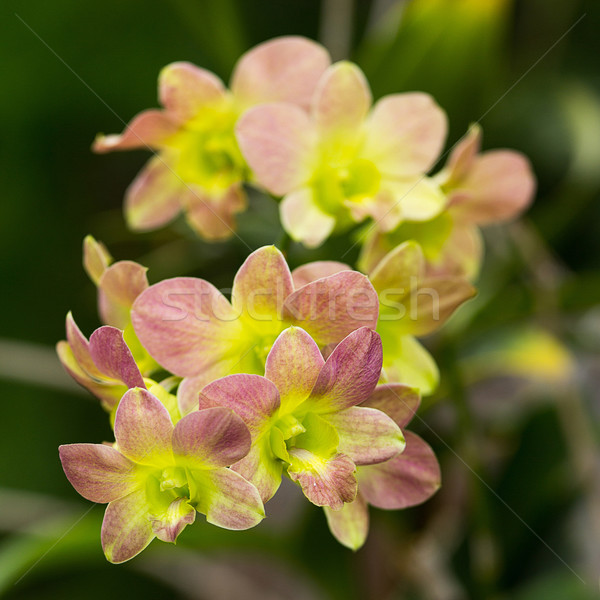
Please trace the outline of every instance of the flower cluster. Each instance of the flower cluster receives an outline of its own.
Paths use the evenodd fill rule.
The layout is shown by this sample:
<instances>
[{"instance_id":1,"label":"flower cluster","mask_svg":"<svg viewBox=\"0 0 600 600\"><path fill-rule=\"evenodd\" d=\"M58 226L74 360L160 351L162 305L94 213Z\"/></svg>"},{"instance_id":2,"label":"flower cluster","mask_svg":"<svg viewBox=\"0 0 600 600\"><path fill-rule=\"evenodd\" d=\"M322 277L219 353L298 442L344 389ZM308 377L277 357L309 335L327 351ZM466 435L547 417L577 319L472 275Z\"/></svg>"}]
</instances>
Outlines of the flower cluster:
<instances>
[{"instance_id":1,"label":"flower cluster","mask_svg":"<svg viewBox=\"0 0 600 600\"><path fill-rule=\"evenodd\" d=\"M59 358L70 375L100 400L114 430L113 443L61 445L60 456L67 478L84 498L107 505L100 539L107 559L119 563L136 556L155 538L172 543L200 512L212 525L239 530L257 526L285 476L296 483L308 501L324 509L331 533L345 546L357 550L368 534L368 504L383 509L401 509L426 501L440 486L440 469L432 449L417 435L405 430L424 395L434 392L439 376L434 359L417 338L433 333L476 291L471 282L480 264L478 225L513 217L530 202L534 184L526 159L513 151L479 153L480 129L473 127L438 174L429 175L444 146L447 117L426 93L393 94L373 103L367 81L358 66L345 61L331 65L326 49L305 38L287 37L264 43L244 54L233 71L230 92L214 74L188 63L173 63L160 72L159 93L163 109L143 112L119 135L97 137L96 151L145 147L156 153L126 193L125 216L133 230L155 230L183 212L191 226L206 239L224 239L235 231L234 215L246 207L245 183L280 198L281 223L292 239L312 248L366 220L360 233L362 273L337 260L309 262L291 271L283 253L272 245L252 251L236 273L229 298L204 278L176 277L149 285L145 267L129 260L114 262L105 247L88 235L84 243L84 268L98 289L98 309L103 325L86 338L69 312L65 340L56 345Z\"/></svg>"}]
</instances>

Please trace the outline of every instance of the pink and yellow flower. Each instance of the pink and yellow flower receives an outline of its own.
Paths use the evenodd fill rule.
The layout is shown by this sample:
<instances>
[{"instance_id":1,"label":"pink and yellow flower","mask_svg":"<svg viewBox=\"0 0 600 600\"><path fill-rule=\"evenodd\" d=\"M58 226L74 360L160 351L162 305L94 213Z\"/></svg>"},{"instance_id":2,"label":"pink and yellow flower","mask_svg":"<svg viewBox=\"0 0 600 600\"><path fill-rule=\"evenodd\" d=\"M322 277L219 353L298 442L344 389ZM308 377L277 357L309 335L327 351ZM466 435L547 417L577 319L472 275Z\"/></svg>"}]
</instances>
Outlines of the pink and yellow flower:
<instances>
[{"instance_id":1,"label":"pink and yellow flower","mask_svg":"<svg viewBox=\"0 0 600 600\"><path fill-rule=\"evenodd\" d=\"M434 164L443 146L446 133L446 116L429 95L422 93L393 94L382 98L371 108L371 92L362 71L353 63L341 62L331 66L321 77L313 97L310 114L294 105L280 102L254 107L245 113L235 127L240 147L259 184L276 196L283 196L280 213L283 226L293 239L310 246L318 246L335 230L372 216L380 230L389 231L405 220L420 221L432 219L444 208L445 198L436 182L425 176Z\"/></svg>"},{"instance_id":2,"label":"pink and yellow flower","mask_svg":"<svg viewBox=\"0 0 600 600\"><path fill-rule=\"evenodd\" d=\"M231 467L257 486L264 502L276 494L283 472L300 485L305 496L314 504L338 510L355 499L357 487L355 475L356 466L386 461L404 449L404 438L399 427L381 411L356 406L367 399L377 383L381 369L382 353L379 336L369 328L363 327L351 333L339 343L325 362L316 342L302 328L290 327L280 334L267 358L265 376L236 374L216 380L204 388L200 395L200 408L219 406L234 410L246 422L252 437L252 446L248 455Z\"/></svg>"},{"instance_id":3,"label":"pink and yellow flower","mask_svg":"<svg viewBox=\"0 0 600 600\"><path fill-rule=\"evenodd\" d=\"M323 47L307 39L298 37L281 37L259 45L242 56L234 69L229 92L218 77L206 70L186 62L173 63L162 70L159 77L159 97L164 110L148 110L136 116L121 135L98 136L93 147L98 152L144 148L154 150L155 154L126 192L125 213L128 224L134 230L145 231L164 226L183 210L190 225L205 239L220 239L230 237L235 229L234 214L244 210L247 200L241 184L249 179L249 171L234 136L234 127L239 117L248 107L265 102L282 101L294 103L301 110L306 108L317 81L330 62L329 56Z\"/></svg>"},{"instance_id":4,"label":"pink and yellow flower","mask_svg":"<svg viewBox=\"0 0 600 600\"><path fill-rule=\"evenodd\" d=\"M174 426L167 411L158 399L144 389L136 388L128 391L120 402L115 421L115 446L103 444L70 444L59 447L63 468L73 487L84 497L93 502L108 503L104 518L101 537L103 550L108 560L119 564L136 556L155 538L174 543L185 526L194 522L196 510L206 516L208 522L229 529L246 529L257 525L264 516L264 508L256 488L237 473L227 468L247 454L250 447L250 434L243 421L230 410L217 408L191 413Z\"/></svg>"}]
</instances>

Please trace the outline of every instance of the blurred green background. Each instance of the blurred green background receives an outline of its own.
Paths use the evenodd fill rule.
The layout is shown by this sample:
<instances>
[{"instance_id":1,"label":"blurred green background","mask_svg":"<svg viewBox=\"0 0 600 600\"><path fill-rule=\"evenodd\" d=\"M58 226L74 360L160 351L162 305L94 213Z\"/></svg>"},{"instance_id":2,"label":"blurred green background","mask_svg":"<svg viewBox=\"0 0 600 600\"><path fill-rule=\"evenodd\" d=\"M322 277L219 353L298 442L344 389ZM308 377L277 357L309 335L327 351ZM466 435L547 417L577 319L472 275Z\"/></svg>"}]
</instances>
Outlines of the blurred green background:
<instances>
[{"instance_id":1,"label":"blurred green background","mask_svg":"<svg viewBox=\"0 0 600 600\"><path fill-rule=\"evenodd\" d=\"M0 253L2 268L0 367L2 430L0 441L0 594L7 598L122 597L224 599L479 599L553 600L597 598L600 567L600 474L598 457L600 365L600 2L575 0L209 0L54 2L4 0L0 8L0 170L1 182ZM396 513L372 510L371 534L364 548L354 554L338 545L329 534L322 511L301 501L291 488L267 506L270 518L256 530L236 534L198 523L184 532L176 548L157 542L132 562L116 567L104 561L99 536L103 508L81 500L64 477L56 450L60 443L109 440L112 432L96 400L70 382L54 356L53 345L64 336L64 315L71 310L86 335L98 326L94 288L81 267L81 244L87 233L106 243L115 259L134 259L148 266L150 281L190 273L227 287L248 250L241 242L208 245L195 240L182 222L153 234L135 235L126 230L121 213L123 191L147 158L146 152L94 156L89 149L96 132L115 133L139 110L156 105L156 77L161 67L174 60L189 60L216 72L226 81L237 58L252 45L283 34L302 34L326 43L336 58L351 57L366 71L375 95L419 89L433 94L450 118L449 148L474 120L482 122L485 148L510 147L529 155L540 185L535 203L522 222L486 230L487 254L478 298L461 309L444 330L428 341L443 373L437 396L426 400L412 427L434 447L442 464L443 488L424 506ZM256 196L239 234L254 248L281 238L275 202ZM315 258L339 258L349 239L339 238L310 253L292 245L289 260L294 265Z\"/></svg>"}]
</instances>

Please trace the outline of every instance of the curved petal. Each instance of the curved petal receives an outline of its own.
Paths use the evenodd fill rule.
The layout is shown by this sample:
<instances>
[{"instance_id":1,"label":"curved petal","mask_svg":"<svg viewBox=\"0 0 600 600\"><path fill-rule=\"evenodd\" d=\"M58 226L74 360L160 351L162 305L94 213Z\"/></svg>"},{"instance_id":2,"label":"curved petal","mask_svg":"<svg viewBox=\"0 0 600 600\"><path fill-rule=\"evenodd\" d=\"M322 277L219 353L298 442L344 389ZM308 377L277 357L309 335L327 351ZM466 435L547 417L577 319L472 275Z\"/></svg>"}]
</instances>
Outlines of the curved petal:
<instances>
[{"instance_id":1,"label":"curved petal","mask_svg":"<svg viewBox=\"0 0 600 600\"><path fill-rule=\"evenodd\" d=\"M188 468L196 469L215 468L229 466L238 461L248 454L251 444L250 432L240 417L226 408L215 407L190 413L179 421L175 427L173 434L173 451L178 463L182 460Z\"/></svg>"},{"instance_id":2,"label":"curved petal","mask_svg":"<svg viewBox=\"0 0 600 600\"><path fill-rule=\"evenodd\" d=\"M396 297L403 297L409 294L416 287L423 274L425 264L422 250L418 243L410 240L399 245L380 260L372 271L369 278L374 288L380 296L380 303L382 299L382 294L389 295L392 291Z\"/></svg>"},{"instance_id":3,"label":"curved petal","mask_svg":"<svg viewBox=\"0 0 600 600\"><path fill-rule=\"evenodd\" d=\"M318 280L301 287L288 297L284 304L284 315L289 321L305 329L320 346L338 342L359 327L375 328L379 309L379 302L376 292L367 277L355 271L345 271Z\"/></svg>"},{"instance_id":4,"label":"curved petal","mask_svg":"<svg viewBox=\"0 0 600 600\"><path fill-rule=\"evenodd\" d=\"M403 177L425 173L433 166L442 150L447 130L447 118L442 110L427 93L404 93L385 96L376 103L366 124L366 136L363 155L374 162L383 174L394 177Z\"/></svg>"},{"instance_id":5,"label":"curved petal","mask_svg":"<svg viewBox=\"0 0 600 600\"><path fill-rule=\"evenodd\" d=\"M231 81L231 89L237 101L244 107L267 102L279 101L292 102L307 110L315 87L320 77L330 63L329 55L324 47L306 38L294 36L285 36L260 44L243 55L238 62L234 70Z\"/></svg>"},{"instance_id":6,"label":"curved petal","mask_svg":"<svg viewBox=\"0 0 600 600\"><path fill-rule=\"evenodd\" d=\"M243 114L236 124L235 131L240 148L258 183L275 195L282 196L306 183L312 175L316 138L314 127L306 113L298 106L282 103L272 103L253 107Z\"/></svg>"},{"instance_id":7,"label":"curved petal","mask_svg":"<svg viewBox=\"0 0 600 600\"><path fill-rule=\"evenodd\" d=\"M116 150L126 150L138 148L150 149L159 146L164 140L178 131L179 125L161 110L148 110L137 115L127 126L122 134L98 135L95 140L92 147L93 151L99 153L104 153Z\"/></svg>"},{"instance_id":8,"label":"curved petal","mask_svg":"<svg viewBox=\"0 0 600 600\"><path fill-rule=\"evenodd\" d=\"M93 282L97 285L103 273L113 261L111 256L104 244L95 240L92 235L87 235L84 240L83 249L83 263L85 271Z\"/></svg>"},{"instance_id":9,"label":"curved petal","mask_svg":"<svg viewBox=\"0 0 600 600\"><path fill-rule=\"evenodd\" d=\"M390 213L397 212L400 219L410 221L429 221L439 214L446 206L447 199L435 181L427 176L422 178L391 181L386 181L386 189L390 193L393 203Z\"/></svg>"},{"instance_id":10,"label":"curved petal","mask_svg":"<svg viewBox=\"0 0 600 600\"><path fill-rule=\"evenodd\" d=\"M176 62L168 65L161 70L159 77L159 98L162 105L167 109L168 115L178 122L186 121L196 116L203 107L217 102L225 97L226 91L222 81L214 74L204 69L187 62Z\"/></svg>"},{"instance_id":11,"label":"curved petal","mask_svg":"<svg viewBox=\"0 0 600 600\"><path fill-rule=\"evenodd\" d=\"M368 399L361 406L379 410L389 416L400 428L404 428L412 419L416 412L420 404L420 397L418 389L410 387L406 385L393 383L391 384L378 385Z\"/></svg>"},{"instance_id":12,"label":"curved petal","mask_svg":"<svg viewBox=\"0 0 600 600\"><path fill-rule=\"evenodd\" d=\"M122 382L130 388L138 387L146 388L143 378L130 350L125 342L122 331L116 328L108 326L103 326L95 331L90 338L89 346L90 354L96 365L101 371L110 377Z\"/></svg>"},{"instance_id":13,"label":"curved petal","mask_svg":"<svg viewBox=\"0 0 600 600\"><path fill-rule=\"evenodd\" d=\"M195 520L196 512L194 508L188 503L187 499L181 497L172 501L164 512L159 515L152 515L152 528L155 536L162 541L174 543L179 535L187 525L192 524Z\"/></svg>"},{"instance_id":14,"label":"curved petal","mask_svg":"<svg viewBox=\"0 0 600 600\"><path fill-rule=\"evenodd\" d=\"M80 495L93 502L102 503L110 502L126 496L141 485L135 474L135 465L114 448L103 444L70 444L59 446L59 454L63 469L69 481Z\"/></svg>"},{"instance_id":15,"label":"curved petal","mask_svg":"<svg viewBox=\"0 0 600 600\"><path fill-rule=\"evenodd\" d=\"M371 105L372 98L368 83L363 73L358 66L347 61L341 61L328 68L319 81L313 100L313 115L320 133L325 139L329 136L355 136L361 127Z\"/></svg>"},{"instance_id":16,"label":"curved petal","mask_svg":"<svg viewBox=\"0 0 600 600\"><path fill-rule=\"evenodd\" d=\"M472 167L457 189L450 196L450 204L453 216L466 223L485 224L512 219L524 211L532 201L536 185L529 161L525 156L517 152L506 150L488 151L476 158Z\"/></svg>"},{"instance_id":17,"label":"curved petal","mask_svg":"<svg viewBox=\"0 0 600 600\"><path fill-rule=\"evenodd\" d=\"M265 326L264 321L271 321L281 319L284 300L293 292L293 283L290 271L283 254L274 246L264 246L250 254L239 269L234 279L232 290L232 307L252 320L259 329Z\"/></svg>"},{"instance_id":18,"label":"curved petal","mask_svg":"<svg viewBox=\"0 0 600 600\"><path fill-rule=\"evenodd\" d=\"M441 476L439 464L430 446L414 433L406 431L406 447L403 453L384 463L368 466L360 469L359 473L360 491L368 503L383 509L402 509L422 503L433 495L439 488L441 484Z\"/></svg>"},{"instance_id":19,"label":"curved petal","mask_svg":"<svg viewBox=\"0 0 600 600\"><path fill-rule=\"evenodd\" d=\"M231 362L238 362L241 333L241 325L238 314L223 295L213 286L204 280L192 278L173 278L158 283L145 290L136 300L132 308L131 317L135 332L144 347L159 364L174 374L185 377L198 375L220 364L226 374Z\"/></svg>"},{"instance_id":20,"label":"curved petal","mask_svg":"<svg viewBox=\"0 0 600 600\"><path fill-rule=\"evenodd\" d=\"M300 266L292 271L292 276L295 288L297 288L322 278L347 270L353 270L350 266L344 263L335 261L315 261Z\"/></svg>"},{"instance_id":21,"label":"curved petal","mask_svg":"<svg viewBox=\"0 0 600 600\"><path fill-rule=\"evenodd\" d=\"M192 377L186 377L180 383L177 389L177 403L181 415L184 416L191 412L199 409L199 397L200 393L205 386L223 376L222 371L223 369L221 364L217 364L213 368L203 371L202 374Z\"/></svg>"},{"instance_id":22,"label":"curved petal","mask_svg":"<svg viewBox=\"0 0 600 600\"><path fill-rule=\"evenodd\" d=\"M357 466L378 463L386 461L403 451L405 446L405 440L400 427L387 415L378 409L354 406L348 409L335 413L326 416L326 420L335 427L339 436L338 450L350 457Z\"/></svg>"},{"instance_id":23,"label":"curved petal","mask_svg":"<svg viewBox=\"0 0 600 600\"><path fill-rule=\"evenodd\" d=\"M287 413L306 399L309 395L325 362L317 345L314 341L303 329L296 327L289 327L280 334L273 345L266 361L265 372L265 377L275 384L279 392L282 405Z\"/></svg>"},{"instance_id":24,"label":"curved petal","mask_svg":"<svg viewBox=\"0 0 600 600\"><path fill-rule=\"evenodd\" d=\"M453 276L461 275L470 280L476 279L483 261L484 247L482 236L478 227L474 225L455 222L450 235L441 250L441 254L436 261L428 265L427 272L433 276Z\"/></svg>"},{"instance_id":25,"label":"curved petal","mask_svg":"<svg viewBox=\"0 0 600 600\"><path fill-rule=\"evenodd\" d=\"M358 550L365 542L368 534L369 526L369 518L368 507L365 501L359 492L356 498L353 502L344 504L340 510L333 510L326 506L324 510L329 528L333 536L344 546L352 550Z\"/></svg>"},{"instance_id":26,"label":"curved petal","mask_svg":"<svg viewBox=\"0 0 600 600\"><path fill-rule=\"evenodd\" d=\"M477 155L480 149L482 132L479 124L475 123L469 129L466 135L457 142L454 146L442 173L444 174L443 181L450 186L458 184L461 179L466 176L474 163Z\"/></svg>"},{"instance_id":27,"label":"curved petal","mask_svg":"<svg viewBox=\"0 0 600 600\"><path fill-rule=\"evenodd\" d=\"M132 261L119 261L106 268L98 282L98 302L101 318L104 323L124 330L130 322L130 311L134 301L148 286L148 280L146 275L147 269L141 265Z\"/></svg>"},{"instance_id":28,"label":"curved petal","mask_svg":"<svg viewBox=\"0 0 600 600\"><path fill-rule=\"evenodd\" d=\"M102 526L101 537L102 545L106 558L113 563L121 563L131 559L145 549L155 537L146 500L145 490L140 489L122 498L110 503L106 510Z\"/></svg>"},{"instance_id":29,"label":"curved petal","mask_svg":"<svg viewBox=\"0 0 600 600\"><path fill-rule=\"evenodd\" d=\"M190 486L191 499L196 502L198 512L205 514L208 522L223 528L234 530L244 530L255 526L265 517L264 508L257 489L240 475L232 470L224 468L211 470L191 471Z\"/></svg>"},{"instance_id":30,"label":"curved petal","mask_svg":"<svg viewBox=\"0 0 600 600\"><path fill-rule=\"evenodd\" d=\"M185 191L185 185L169 166L161 156L154 156L146 165L127 189L125 197L125 216L128 226L135 231L148 231L161 227L175 218L181 209L181 198Z\"/></svg>"},{"instance_id":31,"label":"curved petal","mask_svg":"<svg viewBox=\"0 0 600 600\"><path fill-rule=\"evenodd\" d=\"M328 358L320 372L309 399L315 410L320 413L328 413L343 410L365 401L373 391L380 377L382 362L382 348L380 336L368 327L362 327L350 334L339 343Z\"/></svg>"},{"instance_id":32,"label":"curved petal","mask_svg":"<svg viewBox=\"0 0 600 600\"><path fill-rule=\"evenodd\" d=\"M136 463L155 466L169 466L173 464L173 457L171 441L173 430L173 426L168 411L159 400L145 389L135 388L126 392L117 408L114 427L115 435L119 450L123 455Z\"/></svg>"},{"instance_id":33,"label":"curved petal","mask_svg":"<svg viewBox=\"0 0 600 600\"><path fill-rule=\"evenodd\" d=\"M89 343L75 322L71 312L68 312L66 319L66 334L68 343L76 362L86 374L97 380L101 380L106 379L104 375L96 366L90 354Z\"/></svg>"}]
</instances>

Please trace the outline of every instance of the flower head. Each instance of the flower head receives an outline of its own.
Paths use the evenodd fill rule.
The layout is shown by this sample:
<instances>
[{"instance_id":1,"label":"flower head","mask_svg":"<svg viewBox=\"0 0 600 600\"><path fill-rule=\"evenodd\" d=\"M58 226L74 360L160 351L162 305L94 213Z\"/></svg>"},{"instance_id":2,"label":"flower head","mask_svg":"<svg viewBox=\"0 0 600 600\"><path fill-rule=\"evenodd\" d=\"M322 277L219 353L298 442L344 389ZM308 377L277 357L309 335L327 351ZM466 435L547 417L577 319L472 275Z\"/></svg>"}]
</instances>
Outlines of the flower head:
<instances>
[{"instance_id":1,"label":"flower head","mask_svg":"<svg viewBox=\"0 0 600 600\"><path fill-rule=\"evenodd\" d=\"M229 92L220 79L208 71L186 62L173 63L162 70L159 79L159 97L164 110L148 110L136 116L121 135L98 136L93 148L99 152L137 148L151 149L157 152L129 188L126 195L125 214L131 228L142 231L155 229L167 223L183 210L191 226L206 239L228 238L234 231L234 214L246 208L246 197L241 184L248 179L248 169L234 135L234 126L241 113L250 106L264 102L279 101L293 102L300 107L306 107L318 78L331 62L325 48L307 39L298 37L281 37L259 45L242 56L234 69Z\"/></svg>"},{"instance_id":2,"label":"flower head","mask_svg":"<svg viewBox=\"0 0 600 600\"><path fill-rule=\"evenodd\" d=\"M108 561L119 563L131 559L140 552L155 538L173 543L185 526L194 522L196 511L205 514L208 522L229 529L247 529L259 523L265 514L257 489L228 467L246 455L250 446L250 434L241 419L227 409L217 408L192 413L173 426L168 413L159 400L144 389L136 388L128 391L120 402L115 421L116 446L100 444L70 444L59 447L63 469L74 488L87 499L99 503L108 503L102 527L102 546Z\"/></svg>"}]
</instances>

